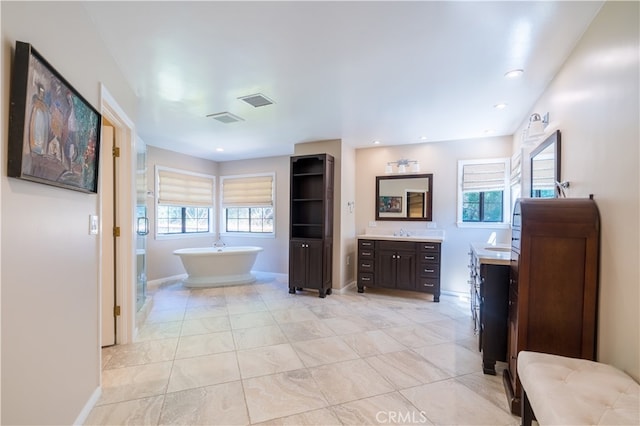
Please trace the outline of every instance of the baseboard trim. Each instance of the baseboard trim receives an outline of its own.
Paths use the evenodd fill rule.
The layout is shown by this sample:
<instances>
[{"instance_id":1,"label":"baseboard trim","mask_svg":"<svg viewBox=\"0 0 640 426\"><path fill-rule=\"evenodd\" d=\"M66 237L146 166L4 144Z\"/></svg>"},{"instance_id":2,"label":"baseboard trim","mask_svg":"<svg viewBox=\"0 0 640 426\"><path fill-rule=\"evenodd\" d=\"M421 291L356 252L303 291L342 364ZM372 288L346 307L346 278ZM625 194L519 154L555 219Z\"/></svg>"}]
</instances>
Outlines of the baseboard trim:
<instances>
[{"instance_id":1,"label":"baseboard trim","mask_svg":"<svg viewBox=\"0 0 640 426\"><path fill-rule=\"evenodd\" d=\"M351 292L354 286L355 287L357 285L357 281L353 280L355 281L352 281L343 287L342 287L338 289L332 289L332 291L341 294L343 294L347 292Z\"/></svg>"},{"instance_id":2,"label":"baseboard trim","mask_svg":"<svg viewBox=\"0 0 640 426\"><path fill-rule=\"evenodd\" d=\"M101 386L98 386L93 392L86 403L74 422L73 423L74 426L79 425L83 425L86 421L91 411L100 398L102 391Z\"/></svg>"}]
</instances>

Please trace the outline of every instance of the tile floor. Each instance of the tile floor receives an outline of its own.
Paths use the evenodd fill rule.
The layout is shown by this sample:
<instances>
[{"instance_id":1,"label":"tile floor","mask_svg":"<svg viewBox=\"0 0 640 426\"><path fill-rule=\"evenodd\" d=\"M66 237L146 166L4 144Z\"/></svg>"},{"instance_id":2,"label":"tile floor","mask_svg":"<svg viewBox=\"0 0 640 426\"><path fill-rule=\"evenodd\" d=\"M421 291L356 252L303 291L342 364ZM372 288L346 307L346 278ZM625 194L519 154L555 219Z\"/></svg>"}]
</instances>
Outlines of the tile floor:
<instances>
[{"instance_id":1,"label":"tile floor","mask_svg":"<svg viewBox=\"0 0 640 426\"><path fill-rule=\"evenodd\" d=\"M285 276L259 273L257 282L251 285L189 290L177 282L161 287L152 294L153 306L139 331L136 343L103 349L103 394L85 424L134 425L180 424L185 425L341 425L386 424L487 425L518 425L520 420L509 413L498 364L498 376L484 375L467 304L451 296L442 296L440 303L433 303L431 295L371 289L360 295L354 289L320 299L315 290L289 295Z\"/></svg>"}]
</instances>

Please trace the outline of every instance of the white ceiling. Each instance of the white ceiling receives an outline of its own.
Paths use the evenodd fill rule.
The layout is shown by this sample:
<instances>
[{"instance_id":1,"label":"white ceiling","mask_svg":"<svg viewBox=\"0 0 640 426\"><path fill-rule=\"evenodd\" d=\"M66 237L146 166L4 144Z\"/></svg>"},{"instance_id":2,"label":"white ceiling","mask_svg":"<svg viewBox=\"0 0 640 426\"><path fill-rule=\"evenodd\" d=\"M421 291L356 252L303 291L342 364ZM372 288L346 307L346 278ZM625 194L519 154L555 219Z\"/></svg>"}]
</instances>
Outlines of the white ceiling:
<instances>
[{"instance_id":1,"label":"white ceiling","mask_svg":"<svg viewBox=\"0 0 640 426\"><path fill-rule=\"evenodd\" d=\"M295 143L337 138L354 147L370 147L375 139L386 145L452 140L513 134L576 44L602 5L602 1L466 2L364 2L266 2L87 2L85 6L95 26L138 98L137 132L147 144L218 161L292 154ZM260 92L275 101L273 105L255 108L236 98ZM227 110L245 120L226 125L205 116ZM503 74L515 68L525 69L521 79L506 79ZM509 105L501 111L493 106L503 102Z\"/></svg>"}]
</instances>

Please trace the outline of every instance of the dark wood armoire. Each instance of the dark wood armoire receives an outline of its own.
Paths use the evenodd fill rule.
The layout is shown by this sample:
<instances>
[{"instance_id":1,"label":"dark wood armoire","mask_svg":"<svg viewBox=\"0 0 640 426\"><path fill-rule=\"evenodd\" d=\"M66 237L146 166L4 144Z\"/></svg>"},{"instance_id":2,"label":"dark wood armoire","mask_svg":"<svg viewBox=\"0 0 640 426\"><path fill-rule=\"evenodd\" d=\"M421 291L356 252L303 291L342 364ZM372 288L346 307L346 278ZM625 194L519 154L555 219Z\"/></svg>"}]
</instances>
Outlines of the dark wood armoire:
<instances>
[{"instance_id":1,"label":"dark wood armoire","mask_svg":"<svg viewBox=\"0 0 640 426\"><path fill-rule=\"evenodd\" d=\"M557 198L553 199L527 199L516 200L513 214L509 294L508 333L508 368L504 373L504 384L513 414L520 415L521 384L518 379L517 366L517 355L521 350L535 351L571 357L596 360L599 253L599 213L595 202L592 198L578 199Z\"/></svg>"}]
</instances>

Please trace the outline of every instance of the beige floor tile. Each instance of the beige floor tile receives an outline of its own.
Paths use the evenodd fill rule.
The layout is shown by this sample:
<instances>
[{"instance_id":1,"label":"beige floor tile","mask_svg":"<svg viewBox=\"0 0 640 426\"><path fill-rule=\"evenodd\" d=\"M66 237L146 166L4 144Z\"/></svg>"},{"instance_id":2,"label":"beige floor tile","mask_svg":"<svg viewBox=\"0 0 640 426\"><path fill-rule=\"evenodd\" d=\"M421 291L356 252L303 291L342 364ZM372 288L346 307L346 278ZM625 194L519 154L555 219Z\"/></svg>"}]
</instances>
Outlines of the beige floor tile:
<instances>
[{"instance_id":1,"label":"beige floor tile","mask_svg":"<svg viewBox=\"0 0 640 426\"><path fill-rule=\"evenodd\" d=\"M288 342L287 338L281 330L279 326L275 325L269 326L240 329L231 331L232 332L237 350L249 349L264 346L274 345Z\"/></svg>"},{"instance_id":2,"label":"beige floor tile","mask_svg":"<svg viewBox=\"0 0 640 426\"><path fill-rule=\"evenodd\" d=\"M235 350L234 340L230 330L222 332L181 337L178 343L175 358L177 359L194 357L231 351Z\"/></svg>"},{"instance_id":3,"label":"beige floor tile","mask_svg":"<svg viewBox=\"0 0 640 426\"><path fill-rule=\"evenodd\" d=\"M339 418L343 425L367 425L382 424L405 425L414 425L421 424L428 425L432 424L427 417L425 413L419 410L398 393L395 392L363 399L343 404L333 407L334 412Z\"/></svg>"},{"instance_id":4,"label":"beige floor tile","mask_svg":"<svg viewBox=\"0 0 640 426\"><path fill-rule=\"evenodd\" d=\"M384 354L366 358L367 363L373 367L379 374L387 379L397 390L402 389L449 378L453 375L439 369L434 365L428 362L420 355L410 350L403 351Z\"/></svg>"},{"instance_id":5,"label":"beige floor tile","mask_svg":"<svg viewBox=\"0 0 640 426\"><path fill-rule=\"evenodd\" d=\"M332 337L302 341L293 343L293 347L306 367L310 367L337 362L359 358L358 354L354 351L338 337Z\"/></svg>"},{"instance_id":6,"label":"beige floor tile","mask_svg":"<svg viewBox=\"0 0 640 426\"><path fill-rule=\"evenodd\" d=\"M354 400L390 392L394 390L391 384L389 383L362 359L347 361L310 368L309 370L321 389L323 393L331 405L338 404Z\"/></svg>"},{"instance_id":7,"label":"beige floor tile","mask_svg":"<svg viewBox=\"0 0 640 426\"><path fill-rule=\"evenodd\" d=\"M399 391L414 405L424 412L430 421L436 424L463 425L513 425L518 424L514 417L507 413L454 379L450 379Z\"/></svg>"},{"instance_id":8,"label":"beige floor tile","mask_svg":"<svg viewBox=\"0 0 640 426\"><path fill-rule=\"evenodd\" d=\"M171 338L169 339L162 339L115 346L107 363L105 364L104 369L111 369L173 360L175 355L178 342L178 338Z\"/></svg>"},{"instance_id":9,"label":"beige floor tile","mask_svg":"<svg viewBox=\"0 0 640 426\"><path fill-rule=\"evenodd\" d=\"M164 398L164 394L159 396L138 399L94 407L84 423L84 425L153 425L158 423Z\"/></svg>"},{"instance_id":10,"label":"beige floor tile","mask_svg":"<svg viewBox=\"0 0 640 426\"><path fill-rule=\"evenodd\" d=\"M482 371L482 355L479 351L474 352L464 347L458 345L452 342L422 347L413 350L428 361L442 370L447 372L451 376L458 376Z\"/></svg>"},{"instance_id":11,"label":"beige floor tile","mask_svg":"<svg viewBox=\"0 0 640 426\"><path fill-rule=\"evenodd\" d=\"M96 405L101 405L141 398L165 394L171 373L172 361L163 362L108 370L102 371L102 394L100 399Z\"/></svg>"},{"instance_id":12,"label":"beige floor tile","mask_svg":"<svg viewBox=\"0 0 640 426\"><path fill-rule=\"evenodd\" d=\"M167 392L174 392L192 388L217 384L241 379L240 376L235 352L226 352L223 353L198 357L175 360L169 381Z\"/></svg>"},{"instance_id":13,"label":"beige floor tile","mask_svg":"<svg viewBox=\"0 0 640 426\"><path fill-rule=\"evenodd\" d=\"M298 426L302 425L313 426L338 426L343 424L333 412L331 408L323 408L318 410L308 411L303 413L271 420L266 422L256 423L254 424L261 426Z\"/></svg>"},{"instance_id":14,"label":"beige floor tile","mask_svg":"<svg viewBox=\"0 0 640 426\"><path fill-rule=\"evenodd\" d=\"M231 315L229 317L231 325L233 330L271 325L276 324L270 312L266 311L262 311L260 312L255 312Z\"/></svg>"},{"instance_id":15,"label":"beige floor tile","mask_svg":"<svg viewBox=\"0 0 640 426\"><path fill-rule=\"evenodd\" d=\"M273 317L278 324L282 324L286 323L306 321L313 320L319 320L309 309L305 307L306 308L289 308L274 310L270 310Z\"/></svg>"},{"instance_id":16,"label":"beige floor tile","mask_svg":"<svg viewBox=\"0 0 640 426\"><path fill-rule=\"evenodd\" d=\"M426 325L419 325L414 325L405 326L382 329L385 333L407 347L414 348L447 342L447 340L435 333Z\"/></svg>"},{"instance_id":17,"label":"beige floor tile","mask_svg":"<svg viewBox=\"0 0 640 426\"><path fill-rule=\"evenodd\" d=\"M327 318L320 321L331 328L336 335L342 335L373 330L373 329L378 328L370 322L363 318L355 315L349 315L345 316Z\"/></svg>"},{"instance_id":18,"label":"beige floor tile","mask_svg":"<svg viewBox=\"0 0 640 426\"><path fill-rule=\"evenodd\" d=\"M206 334L215 332L228 331L231 329L229 318L226 316L218 316L216 317L210 317L187 320L183 321L183 326L181 332L181 336L189 336L201 334Z\"/></svg>"},{"instance_id":19,"label":"beige floor tile","mask_svg":"<svg viewBox=\"0 0 640 426\"><path fill-rule=\"evenodd\" d=\"M143 324L140 328L136 337L136 342L172 338L179 337L182 326L182 321L173 321L175 322L157 323Z\"/></svg>"},{"instance_id":20,"label":"beige floor tile","mask_svg":"<svg viewBox=\"0 0 640 426\"><path fill-rule=\"evenodd\" d=\"M510 407L505 392L502 376L503 371L507 364L496 365L497 375L487 375L479 372L458 377L455 379L464 385L480 396L507 412L510 412Z\"/></svg>"},{"instance_id":21,"label":"beige floor tile","mask_svg":"<svg viewBox=\"0 0 640 426\"><path fill-rule=\"evenodd\" d=\"M186 309L185 313L184 320L192 320L196 319L205 318L227 316L228 314L226 305L224 306L207 305L205 306L199 306L193 307Z\"/></svg>"},{"instance_id":22,"label":"beige floor tile","mask_svg":"<svg viewBox=\"0 0 640 426\"><path fill-rule=\"evenodd\" d=\"M159 425L244 425L249 424L248 414L241 381L234 381L226 383L166 394L161 416L159 421Z\"/></svg>"},{"instance_id":23,"label":"beige floor tile","mask_svg":"<svg viewBox=\"0 0 640 426\"><path fill-rule=\"evenodd\" d=\"M227 301L224 295L212 294L208 293L198 292L192 294L189 298L187 304L187 309L194 307L201 306L220 306L218 307L226 306Z\"/></svg>"},{"instance_id":24,"label":"beige floor tile","mask_svg":"<svg viewBox=\"0 0 640 426\"><path fill-rule=\"evenodd\" d=\"M315 320L313 321L305 321L281 324L280 327L283 332L290 342L295 342L304 340L308 340L326 337L333 336L334 332L320 321Z\"/></svg>"},{"instance_id":25,"label":"beige floor tile","mask_svg":"<svg viewBox=\"0 0 640 426\"><path fill-rule=\"evenodd\" d=\"M327 402L316 382L307 369L300 369L268 376L264 376L243 380L244 389L251 422L256 423L301 413L322 408L327 406Z\"/></svg>"},{"instance_id":26,"label":"beige floor tile","mask_svg":"<svg viewBox=\"0 0 640 426\"><path fill-rule=\"evenodd\" d=\"M359 356L364 358L385 353L401 351L407 348L394 339L380 330L373 330L362 333L356 333L340 336L343 341L356 352Z\"/></svg>"},{"instance_id":27,"label":"beige floor tile","mask_svg":"<svg viewBox=\"0 0 640 426\"><path fill-rule=\"evenodd\" d=\"M473 327L468 321L462 322L451 319L447 320L433 322L425 325L431 332L440 337L443 341L451 342L468 338L473 336Z\"/></svg>"},{"instance_id":28,"label":"beige floor tile","mask_svg":"<svg viewBox=\"0 0 640 426\"><path fill-rule=\"evenodd\" d=\"M286 344L274 345L239 351L237 353L238 362L242 378L247 378L272 374L303 368L304 366L300 359L290 344Z\"/></svg>"},{"instance_id":29,"label":"beige floor tile","mask_svg":"<svg viewBox=\"0 0 640 426\"><path fill-rule=\"evenodd\" d=\"M267 306L262 299L258 299L260 300L255 300L249 303L228 303L227 308L230 315L234 315L239 314L255 312L263 312L269 310Z\"/></svg>"},{"instance_id":30,"label":"beige floor tile","mask_svg":"<svg viewBox=\"0 0 640 426\"><path fill-rule=\"evenodd\" d=\"M145 323L157 323L162 322L183 321L185 313L185 308L171 309L157 309L154 307L149 313L145 320Z\"/></svg>"}]
</instances>

